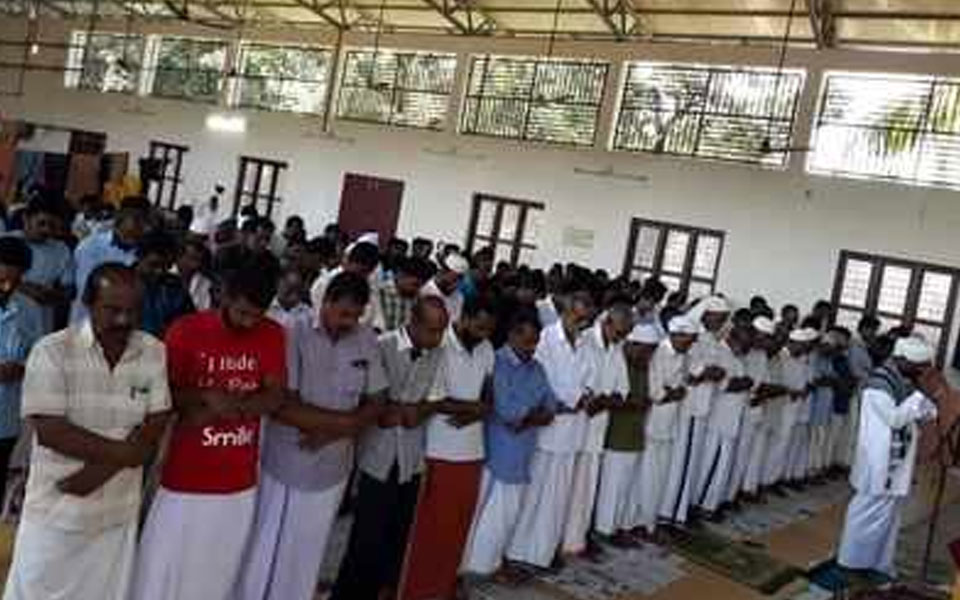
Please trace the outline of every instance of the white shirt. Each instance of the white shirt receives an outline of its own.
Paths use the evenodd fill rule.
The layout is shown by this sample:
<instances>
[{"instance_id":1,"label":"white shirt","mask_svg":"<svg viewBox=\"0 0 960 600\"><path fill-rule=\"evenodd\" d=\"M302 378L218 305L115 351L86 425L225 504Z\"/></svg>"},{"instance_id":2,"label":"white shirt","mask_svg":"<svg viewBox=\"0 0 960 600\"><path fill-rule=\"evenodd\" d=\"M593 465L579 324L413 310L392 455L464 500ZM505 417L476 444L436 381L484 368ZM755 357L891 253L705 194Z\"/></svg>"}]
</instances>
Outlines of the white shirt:
<instances>
[{"instance_id":1,"label":"white shirt","mask_svg":"<svg viewBox=\"0 0 960 600\"><path fill-rule=\"evenodd\" d=\"M559 319L559 315L554 301L552 296L548 296L545 298L537 300L535 305L541 325L541 328L545 328L556 323Z\"/></svg>"},{"instance_id":2,"label":"white shirt","mask_svg":"<svg viewBox=\"0 0 960 600\"><path fill-rule=\"evenodd\" d=\"M751 396L757 391L762 384L769 383L770 374L769 371L769 360L766 351L759 349L754 349L749 352L745 358L746 375L750 377L754 383ZM746 422L753 424L758 424L764 420L766 408L763 403L758 406L747 406L745 416Z\"/></svg>"},{"instance_id":3,"label":"white shirt","mask_svg":"<svg viewBox=\"0 0 960 600\"><path fill-rule=\"evenodd\" d=\"M290 309L283 308L275 298L268 309L267 316L282 326L288 332L296 328L300 322L310 323L313 318L314 312L311 306L303 302L296 305Z\"/></svg>"},{"instance_id":4,"label":"white shirt","mask_svg":"<svg viewBox=\"0 0 960 600\"><path fill-rule=\"evenodd\" d=\"M572 347L567 339L561 320L542 331L535 356L544 368L548 380L559 404L571 409L576 407L594 379L591 371L593 367L585 341L585 334L581 333ZM582 450L586 426L586 417L583 412L556 415L552 424L540 429L538 437L538 448L551 452L574 452Z\"/></svg>"},{"instance_id":5,"label":"white shirt","mask_svg":"<svg viewBox=\"0 0 960 600\"><path fill-rule=\"evenodd\" d=\"M585 349L593 363L591 370L592 379L588 385L596 395L620 394L625 400L629 396L630 388L626 361L623 350L623 343L609 344L603 339L602 322L602 318L588 331L583 333ZM592 417L588 417L584 452L599 453L603 451L606 433L609 422L609 411L602 411Z\"/></svg>"},{"instance_id":6,"label":"white shirt","mask_svg":"<svg viewBox=\"0 0 960 600\"><path fill-rule=\"evenodd\" d=\"M803 398L798 399L792 396L788 398L783 410L783 422L788 427L799 424L809 423L809 393L806 393L806 389L811 380L812 376L809 358L807 355L796 357L785 351L782 362L782 382L789 392L804 392Z\"/></svg>"},{"instance_id":7,"label":"white shirt","mask_svg":"<svg viewBox=\"0 0 960 600\"><path fill-rule=\"evenodd\" d=\"M443 293L433 278L422 287L420 292L421 296L434 296L442 299L446 307L450 323L459 320L464 300L462 293L458 289L448 295Z\"/></svg>"},{"instance_id":8,"label":"white shirt","mask_svg":"<svg viewBox=\"0 0 960 600\"><path fill-rule=\"evenodd\" d=\"M493 375L495 355L491 342L485 340L469 352L463 345L451 326L447 331L443 346L444 355L438 376L444 379L443 385L449 398L460 401L480 402L485 381ZM483 422L476 422L460 429L448 423L448 415L438 414L432 417L427 427L427 443L426 456L430 458L458 462L480 461L484 458Z\"/></svg>"},{"instance_id":9,"label":"white shirt","mask_svg":"<svg viewBox=\"0 0 960 600\"><path fill-rule=\"evenodd\" d=\"M860 493L884 495L905 496L910 490L915 463L919 433L916 422L936 418L937 407L919 391L914 392L898 406L893 397L884 391L868 387L863 391L861 399L860 426L854 463L851 475L851 484ZM902 462L891 466L891 451L893 430L907 428L909 439Z\"/></svg>"},{"instance_id":10,"label":"white shirt","mask_svg":"<svg viewBox=\"0 0 960 600\"><path fill-rule=\"evenodd\" d=\"M107 438L122 440L149 415L169 410L171 403L168 385L164 345L148 334L137 331L132 333L125 352L115 367L111 370L95 337L89 320L45 337L34 348L28 359L23 387L23 416L63 416L72 424ZM93 532L137 521L141 504L142 468L124 468L98 490L85 497L62 494L56 487L59 481L84 467L83 461L60 454L40 444L35 435L23 512L24 517L49 526L70 531Z\"/></svg>"},{"instance_id":11,"label":"white shirt","mask_svg":"<svg viewBox=\"0 0 960 600\"><path fill-rule=\"evenodd\" d=\"M678 353L668 337L660 343L652 356L649 369L649 394L653 404L647 421L646 430L647 436L653 439L663 441L673 440L676 434L676 425L681 402L664 402L667 388L675 389L684 386L689 367L687 354Z\"/></svg>"},{"instance_id":12,"label":"white shirt","mask_svg":"<svg viewBox=\"0 0 960 600\"><path fill-rule=\"evenodd\" d=\"M707 366L724 366L725 355L729 350L721 339L712 333L705 331L698 336L697 340L689 351L690 357L690 373L695 376L701 375ZM684 402L684 409L688 415L696 417L704 417L709 414L721 384L706 382L691 387Z\"/></svg>"},{"instance_id":13,"label":"white shirt","mask_svg":"<svg viewBox=\"0 0 960 600\"><path fill-rule=\"evenodd\" d=\"M188 290L192 301L197 311L209 310L213 306L212 295L212 281L206 276L200 273L195 273L190 280Z\"/></svg>"},{"instance_id":14,"label":"white shirt","mask_svg":"<svg viewBox=\"0 0 960 600\"><path fill-rule=\"evenodd\" d=\"M370 298L359 321L360 325L365 325L373 327L378 323L382 323L382 318L378 315L379 311L379 295L375 272L368 277L368 283L370 286ZM319 308L322 304L328 286L336 276L343 272L343 267L339 266L335 268L320 274L310 288L310 297L312 306Z\"/></svg>"},{"instance_id":15,"label":"white shirt","mask_svg":"<svg viewBox=\"0 0 960 600\"><path fill-rule=\"evenodd\" d=\"M708 427L717 432L726 439L738 437L743 415L748 403L750 392L731 392L725 391L731 379L746 376L745 356L736 356L726 343L722 343L723 352L720 366L726 370L726 377L717 385L717 393L714 406L709 416Z\"/></svg>"}]
</instances>

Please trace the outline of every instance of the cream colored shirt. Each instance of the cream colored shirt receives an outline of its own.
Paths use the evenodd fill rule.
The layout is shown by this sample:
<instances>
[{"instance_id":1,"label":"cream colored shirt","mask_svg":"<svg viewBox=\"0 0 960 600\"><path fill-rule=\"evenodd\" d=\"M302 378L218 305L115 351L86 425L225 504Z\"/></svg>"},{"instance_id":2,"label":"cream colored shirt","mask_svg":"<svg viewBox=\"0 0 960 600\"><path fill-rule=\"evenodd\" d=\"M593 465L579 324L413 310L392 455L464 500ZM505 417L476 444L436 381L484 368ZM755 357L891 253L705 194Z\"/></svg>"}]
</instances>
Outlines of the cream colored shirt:
<instances>
[{"instance_id":1,"label":"cream colored shirt","mask_svg":"<svg viewBox=\"0 0 960 600\"><path fill-rule=\"evenodd\" d=\"M64 416L71 424L110 439L122 440L149 415L169 410L171 405L164 347L160 341L143 332L132 333L126 350L117 365L111 370L95 337L89 319L43 338L34 348L28 359L23 387L22 413L24 417L37 416ZM70 531L93 532L128 523L138 518L141 502L142 468L123 469L103 486L86 497L66 495L58 491L56 483L83 468L84 462L56 452L40 444L35 438L23 512L24 518L52 527Z\"/></svg>"}]
</instances>

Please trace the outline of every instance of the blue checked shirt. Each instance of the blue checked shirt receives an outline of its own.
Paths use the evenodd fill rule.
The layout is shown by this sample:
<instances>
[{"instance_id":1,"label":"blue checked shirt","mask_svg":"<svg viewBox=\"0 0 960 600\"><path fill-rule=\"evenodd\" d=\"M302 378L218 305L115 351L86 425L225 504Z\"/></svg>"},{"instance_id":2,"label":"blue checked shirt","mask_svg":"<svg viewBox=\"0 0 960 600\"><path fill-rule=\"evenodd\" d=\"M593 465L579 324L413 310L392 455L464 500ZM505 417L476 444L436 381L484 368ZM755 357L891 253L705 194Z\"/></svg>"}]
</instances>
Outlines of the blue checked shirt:
<instances>
[{"instance_id":1,"label":"blue checked shirt","mask_svg":"<svg viewBox=\"0 0 960 600\"><path fill-rule=\"evenodd\" d=\"M0 362L25 364L30 349L39 336L41 324L36 313L27 307L33 302L21 295L14 295L5 306L0 307ZM19 435L21 427L20 411L21 399L21 382L0 383L0 439L14 438Z\"/></svg>"}]
</instances>

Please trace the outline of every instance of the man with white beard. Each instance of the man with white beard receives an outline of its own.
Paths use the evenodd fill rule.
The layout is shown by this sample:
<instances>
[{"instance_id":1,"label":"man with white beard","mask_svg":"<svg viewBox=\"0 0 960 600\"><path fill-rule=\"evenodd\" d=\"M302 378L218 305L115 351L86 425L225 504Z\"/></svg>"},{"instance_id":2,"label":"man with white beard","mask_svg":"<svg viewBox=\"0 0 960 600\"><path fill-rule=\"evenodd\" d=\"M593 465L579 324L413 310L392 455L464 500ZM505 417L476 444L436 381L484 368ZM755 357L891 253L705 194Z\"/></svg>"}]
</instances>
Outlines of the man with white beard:
<instances>
[{"instance_id":1,"label":"man with white beard","mask_svg":"<svg viewBox=\"0 0 960 600\"><path fill-rule=\"evenodd\" d=\"M851 569L870 569L894 576L894 559L902 508L910 491L919 435L918 423L936 418L937 408L918 385L919 377L932 366L933 351L923 339L908 337L896 341L892 358L885 364L875 370L867 382L862 397L860 429L851 481L856 492L849 505L838 555L838 565Z\"/></svg>"},{"instance_id":2,"label":"man with white beard","mask_svg":"<svg viewBox=\"0 0 960 600\"><path fill-rule=\"evenodd\" d=\"M681 406L670 474L666 485L659 517L671 523L680 524L686 523L688 508L698 500L703 478L701 459L703 454L708 418L720 383L727 375L721 364L725 349L722 339L722 333L730 314L729 306L722 297L715 296L706 299L692 309L690 317L703 328L690 351L690 373L688 393Z\"/></svg>"}]
</instances>

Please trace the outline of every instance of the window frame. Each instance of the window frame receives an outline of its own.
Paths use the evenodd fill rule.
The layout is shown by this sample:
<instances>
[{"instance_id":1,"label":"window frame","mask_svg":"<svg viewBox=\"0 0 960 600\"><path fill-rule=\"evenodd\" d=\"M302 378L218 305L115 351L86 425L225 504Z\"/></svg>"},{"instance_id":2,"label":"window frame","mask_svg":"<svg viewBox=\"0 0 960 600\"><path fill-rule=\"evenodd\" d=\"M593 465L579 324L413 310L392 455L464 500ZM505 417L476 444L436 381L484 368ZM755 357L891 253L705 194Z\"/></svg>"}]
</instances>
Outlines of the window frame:
<instances>
[{"instance_id":1,"label":"window frame","mask_svg":"<svg viewBox=\"0 0 960 600\"><path fill-rule=\"evenodd\" d=\"M722 65L688 62L674 62L639 60L628 60L623 63L623 71L617 106L611 127L609 150L615 152L639 153L695 159L750 166L773 170L787 170L790 164L791 148L796 145L797 123L800 116L800 106L809 78L807 69L791 68L781 70L783 76L799 76L799 82L796 94L793 99L788 119L782 119L768 113L760 116L732 113L714 113L707 110L711 91L710 84L718 74L740 73L777 76L780 72L776 67L750 64ZM630 88L632 69L643 67L684 71L701 71L707 73L701 108L691 113L697 120L695 139L691 152L678 152L630 147L619 143L621 124L625 119L626 111L641 111L645 109L629 107L627 94ZM705 122L710 118L747 119L758 121L769 131L772 124L781 122L787 125L787 151L770 153L783 156L778 164L764 162L760 153L757 160L747 160L732 156L708 155L700 154L700 145L705 129ZM779 89L779 81L774 90Z\"/></svg>"},{"instance_id":2,"label":"window frame","mask_svg":"<svg viewBox=\"0 0 960 600\"><path fill-rule=\"evenodd\" d=\"M147 95L160 99L177 100L202 104L218 104L223 97L227 77L225 71L232 60L230 42L222 39L177 35L160 35L155 37L155 46L149 54L149 86L147 86ZM204 44L219 45L223 47L224 55L223 61L217 72L217 92L209 97L203 97L189 96L183 93L176 94L160 93L156 92L158 75L162 72L183 73L191 74L196 73L203 73L209 70L191 67L185 69L177 68L165 68L160 66L163 45L166 40L176 40L187 41L193 44Z\"/></svg>"},{"instance_id":3,"label":"window frame","mask_svg":"<svg viewBox=\"0 0 960 600\"><path fill-rule=\"evenodd\" d=\"M899 184L910 186L960 190L960 159L956 163L957 173L956 181L948 181L921 179L921 157L931 138L946 137L956 140L957 147L960 148L960 125L957 132L942 132L934 129L930 119L933 103L938 86L956 87L960 95L960 77L941 76L936 74L835 70L824 69L821 74L821 82L815 113L811 116L809 138L811 150L805 162L805 172L809 175ZM914 128L892 125L847 122L825 118L831 77L858 79L875 79L885 82L910 82L929 87L923 112L917 115L918 125ZM898 132L917 137L912 177L904 177L897 175L887 175L835 168L820 168L816 166L816 152L822 128L833 127L849 131L875 131ZM870 149L861 149L865 154ZM960 112L960 101L957 106Z\"/></svg>"},{"instance_id":4,"label":"window frame","mask_svg":"<svg viewBox=\"0 0 960 600\"><path fill-rule=\"evenodd\" d=\"M459 115L458 131L461 135L546 144L577 148L588 148L596 146L601 124L601 119L611 67L610 61L591 59L533 57L514 55L488 54L475 54L468 57L469 65ZM572 102L564 103L544 101L543 105L586 107L594 110L592 134L589 141L581 143L574 140L551 139L531 136L530 129L531 115L540 103L534 96L536 91L541 68L545 65L560 66L579 66L587 68L600 68L602 72L602 81L599 87L600 93L595 103ZM502 61L514 63L533 63L533 74L525 96L486 94L483 89L485 85L484 80L492 61ZM523 103L523 121L519 135L502 135L477 129L477 122L480 118L480 108L485 100L514 101ZM479 85L480 91L477 95L471 93L476 67L481 61L483 71ZM473 126L468 126L471 115L468 105L475 101L476 107L472 114L473 118Z\"/></svg>"},{"instance_id":5,"label":"window frame","mask_svg":"<svg viewBox=\"0 0 960 600\"><path fill-rule=\"evenodd\" d=\"M902 324L921 325L941 329L941 334L935 349L937 366L944 366L950 339L953 333L958 294L960 286L960 269L948 266L890 256L843 249L839 253L831 297L834 322L840 310L862 315L871 314L877 317L897 320ZM945 320L941 322L923 318L917 316L924 275L928 272L950 275L952 279L944 314ZM911 272L902 314L898 314L878 309L878 305L882 287L883 271L888 266L907 269ZM852 260L871 263L871 272L868 284L866 301L864 307L841 303L847 264Z\"/></svg>"},{"instance_id":6,"label":"window frame","mask_svg":"<svg viewBox=\"0 0 960 600\"><path fill-rule=\"evenodd\" d=\"M138 33L107 31L90 31L77 29L69 32L69 41L67 45L64 72L64 87L80 91L132 96L141 94L145 73L149 70L148 59L149 36ZM138 67L132 72L133 76L130 90L105 89L84 85L85 76L88 72L88 67L93 61L88 60L87 54L91 47L91 37L101 37L118 38L139 41L140 50L130 55L125 52L124 57L138 56Z\"/></svg>"},{"instance_id":7,"label":"window frame","mask_svg":"<svg viewBox=\"0 0 960 600\"><path fill-rule=\"evenodd\" d=\"M344 52L339 69L336 105L334 113L337 120L359 123L439 132L444 130L450 118L450 99L456 92L456 73L459 59L455 53L418 50L386 48L382 49L362 48L348 48ZM388 89L390 97L390 110L386 119L366 118L343 112L345 104L345 90L361 90L371 93L380 91L376 87L356 85L347 82L348 66L353 56L360 55L371 55L376 62L379 56L386 56L388 52L395 62L392 82ZM439 57L452 63L450 74L450 91L437 91L426 89L399 87L402 57L417 56L418 55ZM430 95L445 99L442 121L435 127L395 121L397 96L404 93Z\"/></svg>"},{"instance_id":8,"label":"window frame","mask_svg":"<svg viewBox=\"0 0 960 600\"><path fill-rule=\"evenodd\" d=\"M322 115L326 109L329 93L329 87L332 83L334 74L332 69L336 67L335 52L331 47L306 45L272 43L261 41L242 42L238 50L237 68L234 89L230 91L233 98L231 105L238 108L271 112L313 115ZM295 50L325 55L325 70L322 79L305 79L298 77L288 77L273 75L254 75L246 73L248 52L251 48L262 49L274 49ZM255 103L244 102L244 86L248 80L259 80L285 82L289 81L308 84L320 84L322 92L320 102L316 109L306 111L287 109Z\"/></svg>"},{"instance_id":9,"label":"window frame","mask_svg":"<svg viewBox=\"0 0 960 600\"><path fill-rule=\"evenodd\" d=\"M189 146L156 140L150 140L148 150L148 158L161 160L161 171L153 201L155 206L162 206L164 197L164 192L169 190L166 208L175 209L177 205L179 189L184 180L182 175L183 155L189 151ZM173 167L172 172L169 167Z\"/></svg>"},{"instance_id":10,"label":"window frame","mask_svg":"<svg viewBox=\"0 0 960 600\"><path fill-rule=\"evenodd\" d=\"M271 217L276 204L282 202L282 198L278 194L279 181L282 174L288 167L288 162L245 155L241 155L238 159L237 177L234 190L234 201L231 216L236 218L244 205L244 199L250 199L259 212L261 200L266 201L266 209L265 216ZM250 168L255 169L254 176L254 185L252 190L246 189L247 173ZM261 192L265 169L271 170L267 175L269 179L266 193Z\"/></svg>"},{"instance_id":11,"label":"window frame","mask_svg":"<svg viewBox=\"0 0 960 600\"><path fill-rule=\"evenodd\" d=\"M529 213L533 210L544 211L546 205L542 202L518 199L480 192L475 192L472 197L470 214L465 244L465 250L468 255L472 255L475 249L488 246L494 249L495 257L497 247L502 245L510 247L510 266L515 266L519 263L520 255L523 250L536 251L539 247L535 244L524 242L524 237L529 219ZM515 230L512 239L500 239L500 232L503 221L503 211L506 206L514 206L519 209ZM477 232L479 220L484 201L495 204L495 210L492 228L489 232Z\"/></svg>"},{"instance_id":12,"label":"window frame","mask_svg":"<svg viewBox=\"0 0 960 600\"><path fill-rule=\"evenodd\" d=\"M726 231L685 224L654 220L641 217L632 217L624 258L622 275L631 281L636 273L642 273L662 280L663 276L680 279L678 291L685 296L689 295L690 285L694 282L710 286L711 294L716 291L726 238ZM676 273L663 270L663 265L667 240L671 232L687 233L690 237L684 258L684 263L680 273ZM701 236L718 238L719 242L716 259L714 263L712 277L708 278L694 275L693 271L695 266L697 245ZM641 229L645 227L657 229L659 233L651 267L641 267L636 262L636 253Z\"/></svg>"}]
</instances>

